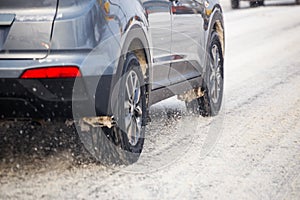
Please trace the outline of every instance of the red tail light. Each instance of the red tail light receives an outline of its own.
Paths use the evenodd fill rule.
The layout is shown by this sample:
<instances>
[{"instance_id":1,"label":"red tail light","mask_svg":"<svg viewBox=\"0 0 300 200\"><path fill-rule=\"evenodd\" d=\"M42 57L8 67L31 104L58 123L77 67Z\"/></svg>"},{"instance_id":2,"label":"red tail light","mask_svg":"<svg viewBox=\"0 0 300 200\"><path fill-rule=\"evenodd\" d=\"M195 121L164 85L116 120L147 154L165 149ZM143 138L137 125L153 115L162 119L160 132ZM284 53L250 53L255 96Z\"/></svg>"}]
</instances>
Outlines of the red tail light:
<instances>
[{"instance_id":1,"label":"red tail light","mask_svg":"<svg viewBox=\"0 0 300 200\"><path fill-rule=\"evenodd\" d=\"M59 67L50 67L33 69L29 69L24 72L21 77L23 79L28 79L47 78L72 78L81 77L81 73L78 67L72 66L63 66Z\"/></svg>"}]
</instances>

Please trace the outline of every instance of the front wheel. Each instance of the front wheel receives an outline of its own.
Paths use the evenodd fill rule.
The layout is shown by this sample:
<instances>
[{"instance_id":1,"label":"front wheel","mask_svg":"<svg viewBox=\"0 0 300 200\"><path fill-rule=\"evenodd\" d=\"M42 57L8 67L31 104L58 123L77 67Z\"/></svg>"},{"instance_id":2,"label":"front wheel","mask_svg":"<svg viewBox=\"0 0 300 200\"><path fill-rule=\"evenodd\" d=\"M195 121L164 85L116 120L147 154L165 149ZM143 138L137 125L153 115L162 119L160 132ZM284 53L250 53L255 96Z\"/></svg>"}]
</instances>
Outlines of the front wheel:
<instances>
[{"instance_id":1,"label":"front wheel","mask_svg":"<svg viewBox=\"0 0 300 200\"><path fill-rule=\"evenodd\" d=\"M193 113L198 113L204 117L209 116L214 116L218 114L220 110L222 102L223 94L224 75L223 66L223 55L221 42L219 37L216 31L213 31L209 43L207 55L206 69L206 73L204 74L204 78L202 86L203 96L186 103L187 110Z\"/></svg>"}]
</instances>

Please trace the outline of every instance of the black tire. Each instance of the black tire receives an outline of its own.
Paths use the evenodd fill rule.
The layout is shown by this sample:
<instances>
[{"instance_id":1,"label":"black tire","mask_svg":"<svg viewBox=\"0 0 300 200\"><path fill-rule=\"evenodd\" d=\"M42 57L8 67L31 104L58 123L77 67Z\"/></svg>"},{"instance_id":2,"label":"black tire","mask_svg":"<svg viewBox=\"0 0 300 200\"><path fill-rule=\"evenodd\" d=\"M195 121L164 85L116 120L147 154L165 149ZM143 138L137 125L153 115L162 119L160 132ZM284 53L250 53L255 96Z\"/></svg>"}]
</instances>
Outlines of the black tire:
<instances>
[{"instance_id":1,"label":"black tire","mask_svg":"<svg viewBox=\"0 0 300 200\"><path fill-rule=\"evenodd\" d=\"M206 70L202 86L202 91L204 91L204 96L201 97L190 102L186 102L188 112L191 112L205 117L210 116L214 116L218 114L220 110L222 102L223 94L224 77L223 64L224 59L223 58L222 46L221 45L220 38L217 33L217 32L213 30L209 43L207 55Z\"/></svg>"},{"instance_id":2,"label":"black tire","mask_svg":"<svg viewBox=\"0 0 300 200\"><path fill-rule=\"evenodd\" d=\"M300 0L296 0L296 4L299 5L300 4Z\"/></svg>"},{"instance_id":3,"label":"black tire","mask_svg":"<svg viewBox=\"0 0 300 200\"><path fill-rule=\"evenodd\" d=\"M231 5L232 9L238 9L239 7L239 0L231 0Z\"/></svg>"},{"instance_id":4,"label":"black tire","mask_svg":"<svg viewBox=\"0 0 300 200\"><path fill-rule=\"evenodd\" d=\"M112 101L113 112L116 119L117 125L111 128L103 127L90 127L90 133L85 133L91 137L84 137L86 141L82 142L85 144L92 144L88 146L85 145L86 149L91 153L94 158L101 163L106 165L123 164L127 165L136 162L141 154L144 142L144 138L146 121L146 102L145 85L143 76L139 62L137 58L133 53L129 53L126 58L124 66L123 74L116 85L112 95L115 97ZM128 82L133 80L136 81L134 85L129 86ZM129 87L133 86L131 95L129 98ZM129 107L125 107L125 102L127 101ZM133 129L128 130L129 125ZM131 120L130 123L128 126L128 120Z\"/></svg>"}]
</instances>

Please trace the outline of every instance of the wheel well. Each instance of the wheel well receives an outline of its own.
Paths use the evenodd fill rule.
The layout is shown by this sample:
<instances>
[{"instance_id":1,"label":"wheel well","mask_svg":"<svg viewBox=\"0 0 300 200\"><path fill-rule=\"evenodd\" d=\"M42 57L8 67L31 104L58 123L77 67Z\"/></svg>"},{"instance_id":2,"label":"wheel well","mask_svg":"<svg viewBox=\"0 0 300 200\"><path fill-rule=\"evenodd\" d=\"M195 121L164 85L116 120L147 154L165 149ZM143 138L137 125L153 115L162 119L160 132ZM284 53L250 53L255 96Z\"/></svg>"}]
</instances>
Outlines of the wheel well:
<instances>
[{"instance_id":1,"label":"wheel well","mask_svg":"<svg viewBox=\"0 0 300 200\"><path fill-rule=\"evenodd\" d=\"M142 42L138 39L134 39L131 43L129 47L128 52L134 52L138 59L141 66L141 68L145 81L147 81L148 80L149 70L148 60L146 55L145 48L143 46Z\"/></svg>"},{"instance_id":2,"label":"wheel well","mask_svg":"<svg viewBox=\"0 0 300 200\"><path fill-rule=\"evenodd\" d=\"M218 19L217 19L214 24L213 29L214 30L216 31L219 37L221 43L223 55L224 56L225 51L224 36L224 29L222 25L222 22Z\"/></svg>"},{"instance_id":3,"label":"wheel well","mask_svg":"<svg viewBox=\"0 0 300 200\"><path fill-rule=\"evenodd\" d=\"M138 39L134 39L131 43L128 49L128 52L134 52L134 53L137 57L139 61L143 75L145 83L146 89L146 103L148 108L149 103L149 99L150 89L149 85L150 83L149 64L150 66L149 60L149 56L151 55L147 55L146 50L142 42Z\"/></svg>"}]
</instances>

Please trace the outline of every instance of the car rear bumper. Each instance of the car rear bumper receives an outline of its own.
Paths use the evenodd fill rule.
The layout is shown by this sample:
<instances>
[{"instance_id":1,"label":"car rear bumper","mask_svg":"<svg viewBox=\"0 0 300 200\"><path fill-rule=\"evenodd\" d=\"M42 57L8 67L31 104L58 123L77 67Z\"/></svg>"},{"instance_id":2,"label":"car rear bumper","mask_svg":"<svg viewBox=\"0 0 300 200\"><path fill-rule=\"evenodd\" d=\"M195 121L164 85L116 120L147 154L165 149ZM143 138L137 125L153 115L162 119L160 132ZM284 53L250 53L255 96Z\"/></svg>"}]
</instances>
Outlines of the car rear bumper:
<instances>
[{"instance_id":1,"label":"car rear bumper","mask_svg":"<svg viewBox=\"0 0 300 200\"><path fill-rule=\"evenodd\" d=\"M70 79L30 79L26 80L20 79L0 79L0 116L2 119L11 118L72 118L72 101L77 101L86 102L90 101L90 100L84 89L84 85L82 85L82 95L75 98L73 96L73 91L75 79L68 78Z\"/></svg>"},{"instance_id":2,"label":"car rear bumper","mask_svg":"<svg viewBox=\"0 0 300 200\"><path fill-rule=\"evenodd\" d=\"M60 79L4 79L0 79L0 119L22 118L41 119L71 119L88 116L110 115L109 102L112 75L105 75L100 78L95 77L74 78Z\"/></svg>"}]
</instances>

